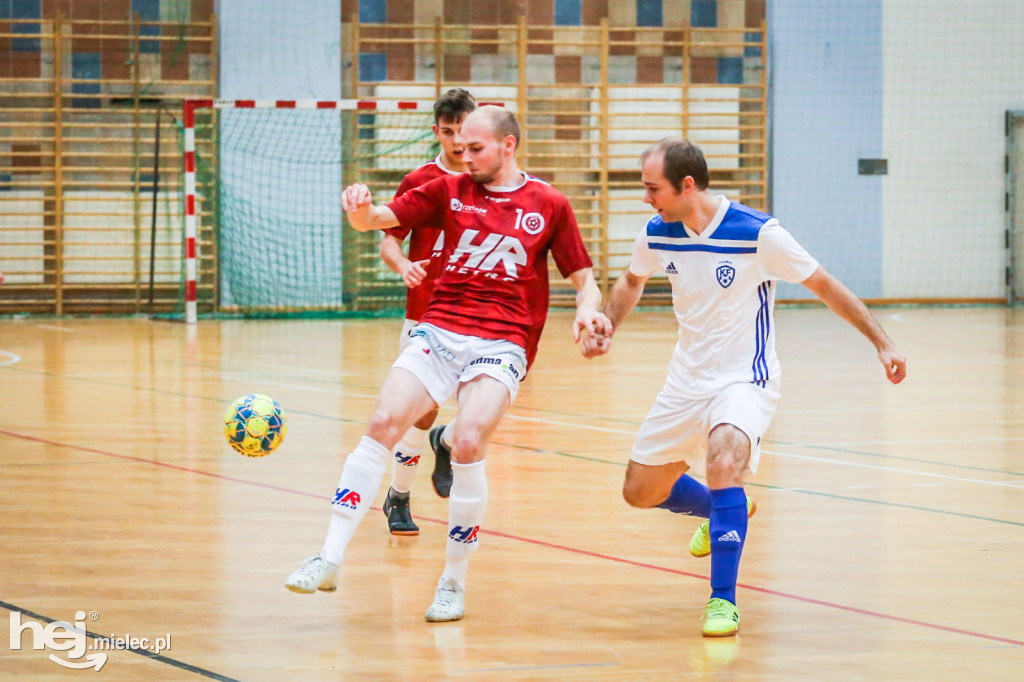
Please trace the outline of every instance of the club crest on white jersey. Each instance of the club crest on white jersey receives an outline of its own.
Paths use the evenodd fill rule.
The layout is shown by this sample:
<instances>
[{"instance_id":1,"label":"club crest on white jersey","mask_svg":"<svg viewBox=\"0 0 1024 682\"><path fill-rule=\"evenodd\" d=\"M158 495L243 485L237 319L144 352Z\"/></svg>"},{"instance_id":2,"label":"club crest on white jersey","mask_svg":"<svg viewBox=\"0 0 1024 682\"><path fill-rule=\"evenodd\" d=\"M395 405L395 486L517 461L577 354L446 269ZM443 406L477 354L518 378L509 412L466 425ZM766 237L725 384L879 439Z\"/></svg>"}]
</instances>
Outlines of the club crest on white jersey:
<instances>
[{"instance_id":1,"label":"club crest on white jersey","mask_svg":"<svg viewBox=\"0 0 1024 682\"><path fill-rule=\"evenodd\" d=\"M722 261L716 269L716 277L719 284L724 288L728 288L734 281L736 274L736 270L733 266L730 261Z\"/></svg>"}]
</instances>

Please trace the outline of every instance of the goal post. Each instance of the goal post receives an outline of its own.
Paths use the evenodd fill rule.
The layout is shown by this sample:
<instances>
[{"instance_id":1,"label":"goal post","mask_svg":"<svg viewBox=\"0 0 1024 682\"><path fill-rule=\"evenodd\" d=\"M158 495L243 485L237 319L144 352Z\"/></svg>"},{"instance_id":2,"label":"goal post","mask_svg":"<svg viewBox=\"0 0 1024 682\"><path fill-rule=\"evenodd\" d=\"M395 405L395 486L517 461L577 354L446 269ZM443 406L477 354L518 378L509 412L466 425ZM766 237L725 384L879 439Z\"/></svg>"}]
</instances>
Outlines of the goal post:
<instances>
[{"instance_id":1,"label":"goal post","mask_svg":"<svg viewBox=\"0 0 1024 682\"><path fill-rule=\"evenodd\" d=\"M400 279L381 264L377 254L380 236L342 230L341 190L353 181L368 184L377 202L389 200L405 174L433 158L439 150L431 130L433 98L420 100L265 100L187 99L183 106L183 206L184 227L182 311L185 321L195 323L200 313L264 316L329 314L402 306L404 294Z\"/></svg>"}]
</instances>

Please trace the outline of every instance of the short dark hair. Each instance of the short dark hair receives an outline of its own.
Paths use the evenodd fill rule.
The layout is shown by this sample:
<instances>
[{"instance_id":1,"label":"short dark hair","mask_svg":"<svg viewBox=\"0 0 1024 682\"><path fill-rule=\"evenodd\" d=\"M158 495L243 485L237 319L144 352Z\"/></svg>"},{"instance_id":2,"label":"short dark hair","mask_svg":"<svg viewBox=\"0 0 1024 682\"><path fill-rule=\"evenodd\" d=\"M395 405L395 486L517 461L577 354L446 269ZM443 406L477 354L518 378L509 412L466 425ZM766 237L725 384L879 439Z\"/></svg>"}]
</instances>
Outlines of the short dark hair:
<instances>
[{"instance_id":1,"label":"short dark hair","mask_svg":"<svg viewBox=\"0 0 1024 682\"><path fill-rule=\"evenodd\" d=\"M662 173L677 192L682 190L682 180L688 176L692 177L698 189L705 190L709 187L709 173L705 158L700 148L688 140L681 138L665 138L649 146L642 154L640 158L641 166L651 155L663 153Z\"/></svg>"},{"instance_id":2,"label":"short dark hair","mask_svg":"<svg viewBox=\"0 0 1024 682\"><path fill-rule=\"evenodd\" d=\"M509 135L513 136L515 140L517 150L520 142L520 127L514 114L505 108L499 107L493 107L497 110L492 117L495 135L498 140L502 140Z\"/></svg>"},{"instance_id":3,"label":"short dark hair","mask_svg":"<svg viewBox=\"0 0 1024 682\"><path fill-rule=\"evenodd\" d=\"M440 96L435 102L433 106L434 119L436 124L445 121L457 122L463 119L465 115L473 111L476 107L475 98L466 90L462 88L452 88Z\"/></svg>"}]
</instances>

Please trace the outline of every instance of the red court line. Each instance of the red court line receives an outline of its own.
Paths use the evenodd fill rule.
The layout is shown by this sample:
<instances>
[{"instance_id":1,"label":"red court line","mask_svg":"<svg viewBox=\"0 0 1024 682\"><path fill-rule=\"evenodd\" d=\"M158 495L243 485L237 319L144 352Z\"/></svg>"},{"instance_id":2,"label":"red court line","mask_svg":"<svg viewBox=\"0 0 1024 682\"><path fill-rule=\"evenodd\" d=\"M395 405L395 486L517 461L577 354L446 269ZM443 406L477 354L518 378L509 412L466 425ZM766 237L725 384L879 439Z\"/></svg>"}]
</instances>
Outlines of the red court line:
<instances>
[{"instance_id":1,"label":"red court line","mask_svg":"<svg viewBox=\"0 0 1024 682\"><path fill-rule=\"evenodd\" d=\"M816 599L756 586L738 583L738 587L774 596L858 614L966 636L1024 647L1024 641L1010 639L926 622ZM317 499L327 500L327 497L306 492L171 464L151 459L114 453L87 447L59 442L0 429L0 434L24 440L132 461L150 464L180 471ZM642 568L709 581L709 576L636 561L535 539L495 531L481 530L484 534ZM418 520L447 526L447 520L416 516Z\"/></svg>"},{"instance_id":2,"label":"red court line","mask_svg":"<svg viewBox=\"0 0 1024 682\"><path fill-rule=\"evenodd\" d=\"M63 443L12 432L0 429L0 434L34 442L112 457L120 459L145 463L167 468L214 478L300 495L317 499L325 499L324 496L258 482L171 464L152 459L114 453L72 444Z\"/></svg>"}]
</instances>

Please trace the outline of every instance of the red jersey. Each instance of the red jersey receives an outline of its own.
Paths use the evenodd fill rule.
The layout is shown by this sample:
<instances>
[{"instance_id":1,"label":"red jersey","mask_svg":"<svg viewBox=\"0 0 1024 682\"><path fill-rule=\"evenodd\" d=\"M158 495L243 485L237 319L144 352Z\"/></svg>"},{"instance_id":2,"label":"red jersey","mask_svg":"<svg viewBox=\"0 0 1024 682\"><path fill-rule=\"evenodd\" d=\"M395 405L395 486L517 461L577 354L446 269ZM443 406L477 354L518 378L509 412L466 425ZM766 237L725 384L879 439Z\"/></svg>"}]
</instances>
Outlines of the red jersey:
<instances>
[{"instance_id":1,"label":"red jersey","mask_svg":"<svg viewBox=\"0 0 1024 682\"><path fill-rule=\"evenodd\" d=\"M406 319L420 321L432 297L435 281L441 269L440 256L443 244L443 231L437 228L427 227L413 231L410 226L401 226L384 231L403 242L412 230L408 256L412 262L429 259L426 276L419 286L407 288ZM459 173L448 169L441 163L441 154L438 157L414 170L405 176L396 193L395 198L436 178Z\"/></svg>"},{"instance_id":2,"label":"red jersey","mask_svg":"<svg viewBox=\"0 0 1024 682\"><path fill-rule=\"evenodd\" d=\"M444 246L440 261L443 269L435 284L434 297L421 320L453 332L490 339L505 339L525 348L529 365L534 359L549 305L549 288L547 255L550 250L563 277L592 265L567 198L545 182L529 177L522 186L512 189L488 189L466 173L441 177L399 196L388 204L402 226L443 228Z\"/></svg>"}]
</instances>

